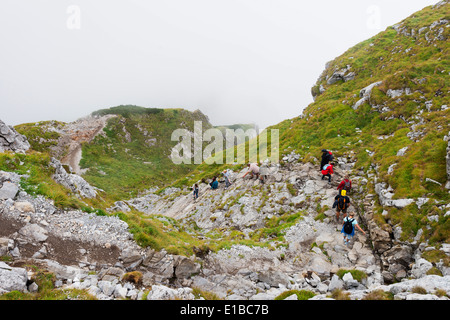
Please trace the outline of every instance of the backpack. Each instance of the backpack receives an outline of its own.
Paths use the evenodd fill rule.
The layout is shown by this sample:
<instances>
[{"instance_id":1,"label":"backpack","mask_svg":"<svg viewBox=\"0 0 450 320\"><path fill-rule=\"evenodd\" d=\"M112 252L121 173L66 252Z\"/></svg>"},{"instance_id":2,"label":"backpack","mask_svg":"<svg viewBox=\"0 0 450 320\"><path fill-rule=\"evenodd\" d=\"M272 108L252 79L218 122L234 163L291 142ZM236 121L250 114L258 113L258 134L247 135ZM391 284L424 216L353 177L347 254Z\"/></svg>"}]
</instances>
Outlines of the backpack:
<instances>
[{"instance_id":1,"label":"backpack","mask_svg":"<svg viewBox=\"0 0 450 320\"><path fill-rule=\"evenodd\" d=\"M340 196L337 203L337 208L340 210L345 210L346 208L346 201L345 197Z\"/></svg>"},{"instance_id":2,"label":"backpack","mask_svg":"<svg viewBox=\"0 0 450 320\"><path fill-rule=\"evenodd\" d=\"M345 181L344 188L346 190L350 190L350 188L351 182L349 181Z\"/></svg>"},{"instance_id":3,"label":"backpack","mask_svg":"<svg viewBox=\"0 0 450 320\"><path fill-rule=\"evenodd\" d=\"M330 162L334 160L334 156L333 156L331 151L327 152L329 153L329 160Z\"/></svg>"},{"instance_id":4,"label":"backpack","mask_svg":"<svg viewBox=\"0 0 450 320\"><path fill-rule=\"evenodd\" d=\"M352 221L353 223L354 219L349 220L347 217L347 221L345 221L343 229L346 234L350 234L353 232L353 228Z\"/></svg>"}]
</instances>

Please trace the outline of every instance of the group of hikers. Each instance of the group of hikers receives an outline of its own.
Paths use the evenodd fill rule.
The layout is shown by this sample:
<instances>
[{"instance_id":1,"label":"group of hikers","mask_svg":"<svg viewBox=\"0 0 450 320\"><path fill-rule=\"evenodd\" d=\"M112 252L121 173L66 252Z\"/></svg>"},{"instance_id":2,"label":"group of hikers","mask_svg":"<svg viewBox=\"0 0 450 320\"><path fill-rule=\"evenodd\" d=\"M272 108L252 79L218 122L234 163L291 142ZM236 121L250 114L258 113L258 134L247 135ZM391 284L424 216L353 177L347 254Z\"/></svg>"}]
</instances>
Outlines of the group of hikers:
<instances>
[{"instance_id":1,"label":"group of hikers","mask_svg":"<svg viewBox=\"0 0 450 320\"><path fill-rule=\"evenodd\" d=\"M347 245L355 233L356 228L365 234L358 224L355 218L355 214L352 210L347 216L347 211L350 205L350 201L348 194L352 188L352 183L347 174L342 182L341 181L337 188L338 192L334 200L333 209L336 208L336 222L339 223L339 219L342 212L343 222L341 233L344 235L344 243ZM328 183L331 183L331 176L334 172L333 169L334 163L332 162L334 158L331 151L323 149L320 167L322 179L328 178ZM243 176L244 179L248 174L252 180L254 176L263 184L267 173L267 166L263 165L260 168L257 163L250 163L247 165L248 171ZM222 172L225 183L225 189L227 189L231 184L230 170L225 170ZM216 175L209 184L212 190L218 189L219 183L218 178ZM194 201L198 198L199 186L195 184L193 190Z\"/></svg>"},{"instance_id":2,"label":"group of hikers","mask_svg":"<svg viewBox=\"0 0 450 320\"><path fill-rule=\"evenodd\" d=\"M342 227L341 232L344 236L344 243L347 245L351 239L355 234L355 229L357 229L365 235L365 231L361 229L357 222L355 218L355 213L351 210L347 215L347 211L350 205L350 200L347 194L351 189L352 186L348 176L346 176L342 182L337 187L339 194L335 197L334 201L333 208L336 208L336 220L339 224L340 213L342 212L343 218L343 223Z\"/></svg>"},{"instance_id":3,"label":"group of hikers","mask_svg":"<svg viewBox=\"0 0 450 320\"><path fill-rule=\"evenodd\" d=\"M244 178L248 175L250 175L250 179L253 179L255 177L262 183L266 182L265 181L267 166L265 165L260 166L256 163L247 163L248 171L241 177ZM222 172L224 178L225 186L225 190L231 185L231 172L228 168ZM219 183L218 177L214 176L212 180L209 184L212 190L218 189ZM194 184L194 200L198 198L198 184Z\"/></svg>"},{"instance_id":4,"label":"group of hikers","mask_svg":"<svg viewBox=\"0 0 450 320\"><path fill-rule=\"evenodd\" d=\"M225 184L225 189L226 189L232 184L231 181L231 176L230 178L231 173L230 170L227 169L222 172L226 186ZM216 176L214 176L212 180L213 181L209 183L211 189L216 190L214 189L218 189L219 183L218 177ZM195 201L198 198L199 188L198 184L195 184L193 188L193 197Z\"/></svg>"},{"instance_id":5,"label":"group of hikers","mask_svg":"<svg viewBox=\"0 0 450 320\"><path fill-rule=\"evenodd\" d=\"M347 211L350 205L350 200L347 194L351 191L352 187L352 183L347 174L342 182L341 181L337 188L338 192L334 199L333 208L336 208L336 220L338 224L341 212L343 216L343 223L342 227L341 232L344 236L344 243L347 245L355 234L355 229L359 230L365 234L365 231L361 229L357 222L355 218L355 213L352 211L347 214ZM334 173L333 169L334 163L332 162L334 158L331 151L324 149L322 151L322 156L320 168L322 176L322 181L328 176L328 182L331 183L331 175Z\"/></svg>"}]
</instances>

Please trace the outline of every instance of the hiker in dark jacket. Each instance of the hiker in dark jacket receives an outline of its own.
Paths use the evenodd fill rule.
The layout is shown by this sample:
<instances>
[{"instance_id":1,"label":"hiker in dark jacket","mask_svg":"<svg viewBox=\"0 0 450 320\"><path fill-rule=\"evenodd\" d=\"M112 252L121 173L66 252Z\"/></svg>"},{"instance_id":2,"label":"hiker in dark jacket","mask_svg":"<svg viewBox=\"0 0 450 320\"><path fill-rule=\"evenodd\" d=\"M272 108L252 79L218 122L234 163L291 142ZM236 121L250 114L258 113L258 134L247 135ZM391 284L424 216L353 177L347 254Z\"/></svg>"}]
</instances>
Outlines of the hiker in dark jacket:
<instances>
[{"instance_id":1,"label":"hiker in dark jacket","mask_svg":"<svg viewBox=\"0 0 450 320\"><path fill-rule=\"evenodd\" d=\"M339 194L335 197L335 201L332 208L336 208L336 218L339 222L340 212L344 213L343 214L344 219L345 218L347 214L347 210L350 204L350 200L348 196L346 196L346 191L341 189L340 194Z\"/></svg>"},{"instance_id":2,"label":"hiker in dark jacket","mask_svg":"<svg viewBox=\"0 0 450 320\"><path fill-rule=\"evenodd\" d=\"M321 161L320 170L323 170L323 167L331 161L333 160L333 157L330 151L328 151L325 149L323 149L322 152L322 157Z\"/></svg>"},{"instance_id":3,"label":"hiker in dark jacket","mask_svg":"<svg viewBox=\"0 0 450 320\"><path fill-rule=\"evenodd\" d=\"M195 184L193 188L193 195L195 201L198 197L199 188L198 184Z\"/></svg>"}]
</instances>

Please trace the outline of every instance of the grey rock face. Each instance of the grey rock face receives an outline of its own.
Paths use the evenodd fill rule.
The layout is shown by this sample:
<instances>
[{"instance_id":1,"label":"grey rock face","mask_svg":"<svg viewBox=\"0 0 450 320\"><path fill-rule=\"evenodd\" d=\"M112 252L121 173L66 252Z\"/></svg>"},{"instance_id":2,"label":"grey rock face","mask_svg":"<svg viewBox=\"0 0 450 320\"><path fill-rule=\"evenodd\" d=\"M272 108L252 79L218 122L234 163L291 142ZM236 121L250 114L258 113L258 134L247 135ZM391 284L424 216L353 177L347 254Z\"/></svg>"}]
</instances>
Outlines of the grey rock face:
<instances>
[{"instance_id":1,"label":"grey rock face","mask_svg":"<svg viewBox=\"0 0 450 320\"><path fill-rule=\"evenodd\" d=\"M18 184L20 180L20 176L18 174L14 173L0 171L0 200L13 199L14 199L19 191L19 189Z\"/></svg>"},{"instance_id":2,"label":"grey rock face","mask_svg":"<svg viewBox=\"0 0 450 320\"><path fill-rule=\"evenodd\" d=\"M127 204L123 201L116 201L113 206L108 209L109 211L116 212L127 212L131 211L131 210Z\"/></svg>"},{"instance_id":3,"label":"grey rock face","mask_svg":"<svg viewBox=\"0 0 450 320\"><path fill-rule=\"evenodd\" d=\"M362 89L361 88L360 95L359 95L361 99L357 101L353 107L354 110L359 109L357 108L370 100L371 93L374 87L378 86L382 84L382 81L378 81L378 82L373 83L366 87Z\"/></svg>"},{"instance_id":4,"label":"grey rock face","mask_svg":"<svg viewBox=\"0 0 450 320\"><path fill-rule=\"evenodd\" d=\"M377 183L375 186L375 190L379 197L380 203L381 205L386 206L393 206L397 208L403 208L415 202L415 200L413 199L398 199L392 200L393 195L395 194L391 191L393 191L390 187L386 188L386 184L384 183Z\"/></svg>"},{"instance_id":5,"label":"grey rock face","mask_svg":"<svg viewBox=\"0 0 450 320\"><path fill-rule=\"evenodd\" d=\"M283 272L277 271L267 271L259 273L258 277L260 281L269 284L270 286L277 287L281 284L285 286L289 285L290 281L289 277L285 274Z\"/></svg>"},{"instance_id":6,"label":"grey rock face","mask_svg":"<svg viewBox=\"0 0 450 320\"><path fill-rule=\"evenodd\" d=\"M1 119L0 121L0 152L11 151L17 153L24 153L31 147L26 137L20 134L11 126L6 125Z\"/></svg>"},{"instance_id":7,"label":"grey rock face","mask_svg":"<svg viewBox=\"0 0 450 320\"><path fill-rule=\"evenodd\" d=\"M8 181L4 182L0 189L0 200L10 199L14 199L17 194L19 190L19 189L16 184L15 184Z\"/></svg>"},{"instance_id":8,"label":"grey rock face","mask_svg":"<svg viewBox=\"0 0 450 320\"><path fill-rule=\"evenodd\" d=\"M0 262L0 294L12 291L18 291L23 292L27 289L26 285L28 278L27 271L22 268L14 268L10 267L6 264L4 262Z\"/></svg>"},{"instance_id":9,"label":"grey rock face","mask_svg":"<svg viewBox=\"0 0 450 320\"><path fill-rule=\"evenodd\" d=\"M330 85L335 83L341 80L345 82L353 80L355 76L355 74L354 72L350 72L351 67L349 66L346 67L333 73L327 81L327 84Z\"/></svg>"},{"instance_id":10,"label":"grey rock face","mask_svg":"<svg viewBox=\"0 0 450 320\"><path fill-rule=\"evenodd\" d=\"M55 173L53 179L67 188L78 194L82 197L87 198L96 198L97 194L96 188L93 187L88 183L80 176L75 174L68 174L62 165L61 162L54 158L52 158L50 164L51 166L55 168Z\"/></svg>"},{"instance_id":11,"label":"grey rock face","mask_svg":"<svg viewBox=\"0 0 450 320\"><path fill-rule=\"evenodd\" d=\"M49 237L47 236L48 232L45 229L35 224L28 224L19 230L19 234L33 242L33 243L38 242L44 242Z\"/></svg>"}]
</instances>

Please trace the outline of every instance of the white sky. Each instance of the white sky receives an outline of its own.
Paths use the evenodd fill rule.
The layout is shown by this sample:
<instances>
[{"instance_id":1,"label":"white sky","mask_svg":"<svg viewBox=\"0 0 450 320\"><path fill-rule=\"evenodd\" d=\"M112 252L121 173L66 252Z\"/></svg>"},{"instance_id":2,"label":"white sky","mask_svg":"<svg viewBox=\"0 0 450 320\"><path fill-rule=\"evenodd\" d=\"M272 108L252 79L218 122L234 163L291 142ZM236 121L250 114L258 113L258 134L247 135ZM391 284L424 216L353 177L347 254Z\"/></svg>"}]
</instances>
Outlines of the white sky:
<instances>
[{"instance_id":1,"label":"white sky","mask_svg":"<svg viewBox=\"0 0 450 320\"><path fill-rule=\"evenodd\" d=\"M299 115L304 107L313 102L310 91L326 64L356 44L371 37L429 5L435 4L439 0L333 0L311 1L288 0L27 0L0 0L0 119L10 125L45 120L73 121L98 109L125 104L132 104L147 107L201 109L215 125L241 123L256 123L262 128Z\"/></svg>"}]
</instances>

